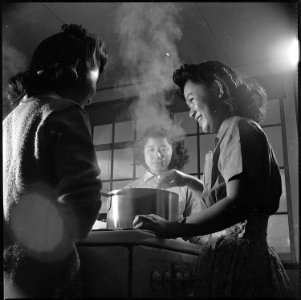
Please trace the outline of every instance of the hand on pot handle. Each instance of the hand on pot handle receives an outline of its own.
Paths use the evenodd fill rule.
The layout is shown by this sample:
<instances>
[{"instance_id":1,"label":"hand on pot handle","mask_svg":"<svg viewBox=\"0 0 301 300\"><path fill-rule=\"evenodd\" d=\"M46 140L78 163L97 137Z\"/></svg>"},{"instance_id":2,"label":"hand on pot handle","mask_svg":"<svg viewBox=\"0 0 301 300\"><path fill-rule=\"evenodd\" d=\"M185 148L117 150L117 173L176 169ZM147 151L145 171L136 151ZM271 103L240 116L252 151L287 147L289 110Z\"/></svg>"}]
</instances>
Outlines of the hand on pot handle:
<instances>
[{"instance_id":1,"label":"hand on pot handle","mask_svg":"<svg viewBox=\"0 0 301 300\"><path fill-rule=\"evenodd\" d=\"M180 224L177 222L170 222L163 218L159 216L154 214L149 214L151 215L137 215L134 220L133 223L133 227L136 229L144 229L152 231L159 236L167 238L177 237L181 235L181 231Z\"/></svg>"}]
</instances>

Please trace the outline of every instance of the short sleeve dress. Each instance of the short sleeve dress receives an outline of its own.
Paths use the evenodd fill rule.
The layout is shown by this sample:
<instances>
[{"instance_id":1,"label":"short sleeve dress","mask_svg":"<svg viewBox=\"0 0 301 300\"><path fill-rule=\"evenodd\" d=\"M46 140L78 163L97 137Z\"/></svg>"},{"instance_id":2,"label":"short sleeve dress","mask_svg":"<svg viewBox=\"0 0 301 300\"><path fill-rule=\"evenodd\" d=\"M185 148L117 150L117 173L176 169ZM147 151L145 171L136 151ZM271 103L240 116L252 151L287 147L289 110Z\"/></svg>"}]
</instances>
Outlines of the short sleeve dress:
<instances>
[{"instance_id":1,"label":"short sleeve dress","mask_svg":"<svg viewBox=\"0 0 301 300\"><path fill-rule=\"evenodd\" d=\"M268 246L266 238L267 234L267 227L269 216L277 211L281 194L281 178L277 162L269 141L260 126L252 120L235 116L224 120L217 135L214 151L210 151L206 156L204 171L204 186L203 199L208 206L212 205L226 197L226 184L232 177L243 173L257 187L252 192L251 203L241 203L240 209L247 209L252 211L247 220L219 232L213 233L199 258L195 288L196 297L286 297L292 295L292 288L287 275L275 250Z\"/></svg>"}]
</instances>

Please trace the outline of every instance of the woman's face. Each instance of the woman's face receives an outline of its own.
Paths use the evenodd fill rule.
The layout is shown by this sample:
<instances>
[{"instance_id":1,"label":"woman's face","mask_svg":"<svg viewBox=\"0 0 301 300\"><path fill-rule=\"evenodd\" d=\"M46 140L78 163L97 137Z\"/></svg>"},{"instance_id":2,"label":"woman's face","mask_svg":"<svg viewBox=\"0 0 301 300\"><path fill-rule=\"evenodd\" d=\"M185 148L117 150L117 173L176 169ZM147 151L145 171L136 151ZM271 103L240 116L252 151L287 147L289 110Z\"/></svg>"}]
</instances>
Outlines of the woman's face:
<instances>
[{"instance_id":1,"label":"woman's face","mask_svg":"<svg viewBox=\"0 0 301 300\"><path fill-rule=\"evenodd\" d=\"M144 154L145 162L149 169L153 174L160 174L168 170L168 167L170 163L172 155L172 146L165 137L152 137L148 138L144 147Z\"/></svg>"},{"instance_id":2,"label":"woman's face","mask_svg":"<svg viewBox=\"0 0 301 300\"><path fill-rule=\"evenodd\" d=\"M188 80L184 87L184 96L187 104L190 110L189 116L197 121L203 132L214 132L217 130L218 120L218 116L215 111L216 109L217 97L216 93L213 89L209 89L203 84L199 83L195 83L189 80Z\"/></svg>"}]
</instances>

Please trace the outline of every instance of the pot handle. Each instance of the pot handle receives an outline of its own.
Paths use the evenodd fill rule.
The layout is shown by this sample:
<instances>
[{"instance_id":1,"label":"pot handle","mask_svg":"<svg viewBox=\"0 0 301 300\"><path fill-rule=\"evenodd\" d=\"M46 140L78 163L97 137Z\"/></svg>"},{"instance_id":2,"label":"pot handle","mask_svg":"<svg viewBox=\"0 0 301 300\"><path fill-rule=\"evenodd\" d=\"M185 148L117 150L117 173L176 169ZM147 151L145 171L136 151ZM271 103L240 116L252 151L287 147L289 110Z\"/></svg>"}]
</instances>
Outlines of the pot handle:
<instances>
[{"instance_id":1,"label":"pot handle","mask_svg":"<svg viewBox=\"0 0 301 300\"><path fill-rule=\"evenodd\" d=\"M108 198L107 201L107 210L109 211L111 207L111 198L112 194L108 194L108 193L101 192L101 195Z\"/></svg>"},{"instance_id":2,"label":"pot handle","mask_svg":"<svg viewBox=\"0 0 301 300\"><path fill-rule=\"evenodd\" d=\"M110 211L112 203L112 200L110 196L107 200L107 207L108 213Z\"/></svg>"},{"instance_id":3,"label":"pot handle","mask_svg":"<svg viewBox=\"0 0 301 300\"><path fill-rule=\"evenodd\" d=\"M112 195L108 194L110 193L100 192L101 195L105 197L109 197Z\"/></svg>"}]
</instances>

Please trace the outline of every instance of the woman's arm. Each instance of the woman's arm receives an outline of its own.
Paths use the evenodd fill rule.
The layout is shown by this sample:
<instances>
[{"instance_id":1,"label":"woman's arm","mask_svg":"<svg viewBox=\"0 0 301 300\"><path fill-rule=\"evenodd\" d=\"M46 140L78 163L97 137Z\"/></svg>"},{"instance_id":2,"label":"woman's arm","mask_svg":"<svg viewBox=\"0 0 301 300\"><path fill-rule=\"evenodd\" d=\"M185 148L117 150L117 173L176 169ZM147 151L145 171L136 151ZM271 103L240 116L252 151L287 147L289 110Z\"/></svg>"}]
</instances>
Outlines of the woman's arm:
<instances>
[{"instance_id":1,"label":"woman's arm","mask_svg":"<svg viewBox=\"0 0 301 300\"><path fill-rule=\"evenodd\" d=\"M158 188L161 188L166 189L172 187L178 186L182 187L183 186L187 186L196 193L200 193L200 196L203 191L203 182L197 178L191 175L187 174L175 169L172 169L163 174L161 176L160 174L160 179L158 183Z\"/></svg>"},{"instance_id":2,"label":"woman's arm","mask_svg":"<svg viewBox=\"0 0 301 300\"><path fill-rule=\"evenodd\" d=\"M218 231L233 225L247 218L252 209L260 209L262 200L262 185L267 173L268 165L267 161L268 157L267 152L267 148L263 132L257 124L243 119L237 125L221 144L219 162L219 170L226 183L226 197L199 214L188 217L186 221L187 224L182 226L184 231L194 231L200 234L205 234Z\"/></svg>"},{"instance_id":3,"label":"woman's arm","mask_svg":"<svg viewBox=\"0 0 301 300\"><path fill-rule=\"evenodd\" d=\"M240 123L231 136L231 142L225 144L221 150L220 171L226 182L226 192L227 196L200 213L194 214L186 218L186 222L178 225L174 222L163 222L162 219L154 220L144 220L145 225L141 224L140 229L144 226L151 230L172 236L184 236L203 235L219 231L246 219L250 213L252 209L260 210L262 199L261 185L263 184L263 180L267 175L268 164L264 164L268 156L263 132L258 125L254 125L244 120ZM175 171L171 170L162 179L163 183L167 183L176 185L181 184L183 185L188 184L191 178L190 186L196 184L195 189L199 190L197 179L192 179L191 176L177 171L177 176L174 175ZM136 219L134 224L139 224L139 219ZM154 228L152 223L156 223Z\"/></svg>"},{"instance_id":4,"label":"woman's arm","mask_svg":"<svg viewBox=\"0 0 301 300\"><path fill-rule=\"evenodd\" d=\"M181 225L181 229L184 235L186 234L203 235L219 231L236 224L246 219L250 211L249 204L253 194L252 190L253 190L251 181L245 176L242 174L235 177L228 182L226 186L227 190L227 196L205 210L201 211L200 213L194 214L186 218L186 223Z\"/></svg>"},{"instance_id":5,"label":"woman's arm","mask_svg":"<svg viewBox=\"0 0 301 300\"><path fill-rule=\"evenodd\" d=\"M247 204L252 196L252 183L242 174L232 178L227 184L227 197L221 200L210 207L196 214L193 214L186 218L186 223L168 222L160 217L154 215L137 217L134 221L134 227L138 228L151 230L164 237L192 236L199 235L203 235L219 231L238 223L239 222L245 220L249 212L248 206Z\"/></svg>"},{"instance_id":6,"label":"woman's arm","mask_svg":"<svg viewBox=\"0 0 301 300\"><path fill-rule=\"evenodd\" d=\"M76 107L72 107L55 113L50 116L48 121L49 135L54 135L55 142L53 148L53 173L56 181L57 199L60 210L65 222L66 228L75 240L84 238L91 229L97 217L101 204L100 196L101 182L98 178L99 173L99 169L96 158L94 146L86 123L85 116L81 114L80 109Z\"/></svg>"}]
</instances>

